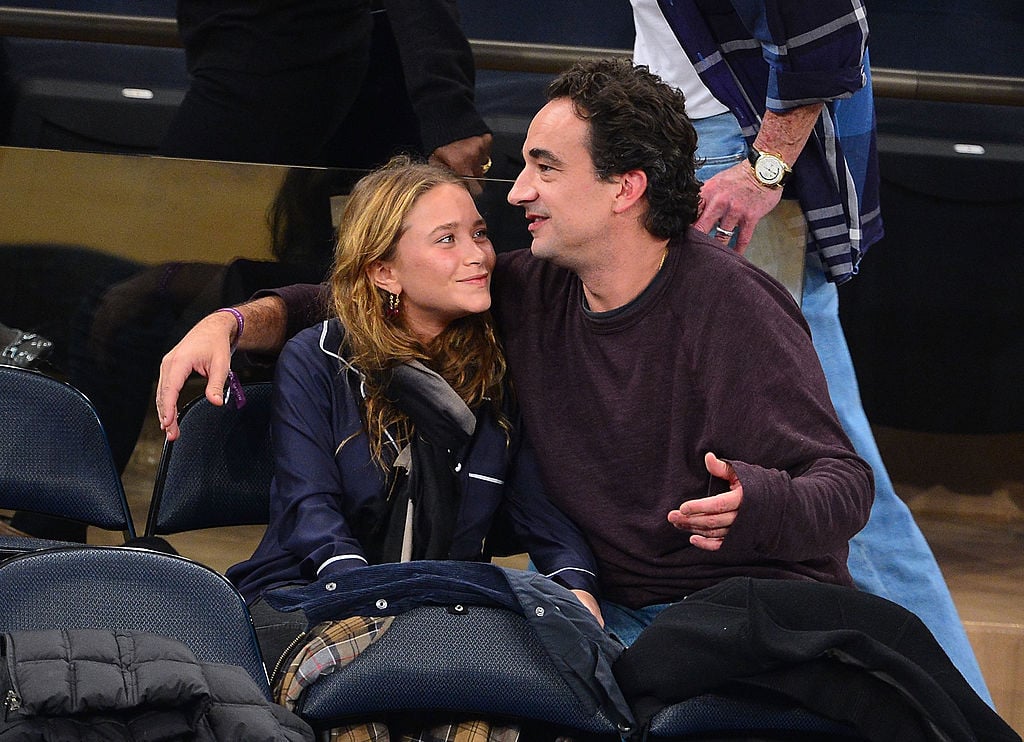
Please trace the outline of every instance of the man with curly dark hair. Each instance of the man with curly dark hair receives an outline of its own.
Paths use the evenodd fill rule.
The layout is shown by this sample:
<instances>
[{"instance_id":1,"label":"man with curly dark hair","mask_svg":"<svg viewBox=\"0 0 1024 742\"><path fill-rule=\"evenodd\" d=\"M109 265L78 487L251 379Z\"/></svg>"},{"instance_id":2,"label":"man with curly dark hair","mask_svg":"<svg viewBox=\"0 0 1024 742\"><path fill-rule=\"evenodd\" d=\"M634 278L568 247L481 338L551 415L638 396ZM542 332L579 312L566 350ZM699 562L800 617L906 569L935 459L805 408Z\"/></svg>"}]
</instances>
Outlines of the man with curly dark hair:
<instances>
[{"instance_id":1,"label":"man with curly dark hair","mask_svg":"<svg viewBox=\"0 0 1024 742\"><path fill-rule=\"evenodd\" d=\"M643 169L649 182L646 197L648 208L643 224L651 234L661 238L680 237L697 218L701 183L695 178L694 163L697 135L689 119L678 114L684 109L684 100L678 92L659 84L660 80L643 67L632 68L626 61L606 60L589 67L578 67L557 78L549 87L547 93L550 100L564 98L572 101L575 113L590 124L588 150L598 177L605 181L631 169Z\"/></svg>"},{"instance_id":2,"label":"man with curly dark hair","mask_svg":"<svg viewBox=\"0 0 1024 742\"><path fill-rule=\"evenodd\" d=\"M509 194L509 201L524 208L533 240L530 250L503 255L494 278L494 310L546 492L587 535L598 560L606 625L629 644L664 606L732 576L809 580L852 586L846 565L848 540L866 521L873 493L869 468L856 455L837 421L806 325L785 287L691 225L697 217L696 137L679 92L624 59L579 63L551 83L548 102L532 121L523 148L525 167Z\"/></svg>"}]
</instances>

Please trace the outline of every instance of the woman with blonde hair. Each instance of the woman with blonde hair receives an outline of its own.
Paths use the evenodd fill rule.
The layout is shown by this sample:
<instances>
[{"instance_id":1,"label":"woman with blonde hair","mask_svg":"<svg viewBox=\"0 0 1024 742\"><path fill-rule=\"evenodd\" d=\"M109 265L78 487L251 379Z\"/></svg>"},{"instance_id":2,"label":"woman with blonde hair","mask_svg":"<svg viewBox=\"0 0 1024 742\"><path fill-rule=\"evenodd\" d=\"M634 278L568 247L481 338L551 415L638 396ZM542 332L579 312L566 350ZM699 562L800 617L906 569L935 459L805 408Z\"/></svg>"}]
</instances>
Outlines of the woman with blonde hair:
<instances>
[{"instance_id":1,"label":"woman with blonde hair","mask_svg":"<svg viewBox=\"0 0 1024 742\"><path fill-rule=\"evenodd\" d=\"M484 223L463 180L449 171L399 157L357 182L344 209L331 282L334 318L305 330L288 342L276 365L272 431L275 465L269 528L252 557L227 572L249 604L268 666L272 669L288 644L306 627L302 617L275 611L262 598L264 591L313 583L365 565L421 559L487 560L489 535L499 511L540 572L571 590L598 617L593 558L579 530L532 485L514 486L518 477L536 478L519 455L521 443L514 402L505 382L505 360L490 318L490 280L496 257Z\"/></svg>"}]
</instances>

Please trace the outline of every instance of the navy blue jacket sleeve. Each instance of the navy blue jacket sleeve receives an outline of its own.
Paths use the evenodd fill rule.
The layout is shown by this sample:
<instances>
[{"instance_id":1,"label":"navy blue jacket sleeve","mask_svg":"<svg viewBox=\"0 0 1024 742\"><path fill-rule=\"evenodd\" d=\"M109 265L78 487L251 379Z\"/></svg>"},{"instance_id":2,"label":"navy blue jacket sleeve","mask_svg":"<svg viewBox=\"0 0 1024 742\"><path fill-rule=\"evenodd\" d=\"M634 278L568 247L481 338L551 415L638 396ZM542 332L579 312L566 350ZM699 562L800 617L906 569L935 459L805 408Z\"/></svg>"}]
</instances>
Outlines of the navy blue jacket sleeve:
<instances>
[{"instance_id":1,"label":"navy blue jacket sleeve","mask_svg":"<svg viewBox=\"0 0 1024 742\"><path fill-rule=\"evenodd\" d=\"M567 588L585 590L596 596L599 594L596 561L582 531L548 499L541 483L533 449L524 435L513 461L500 522L508 527L515 539L528 553L538 571Z\"/></svg>"},{"instance_id":2,"label":"navy blue jacket sleeve","mask_svg":"<svg viewBox=\"0 0 1024 742\"><path fill-rule=\"evenodd\" d=\"M378 492L381 485L378 472L370 470L366 446L356 402L335 367L330 369L329 357L315 340L314 329L287 343L276 368L272 429L275 460L275 475L271 497L271 520L277 530L278 546L301 562L301 572L312 580L318 574L366 565L363 549L350 528L350 519L358 513L361 506Z\"/></svg>"}]
</instances>

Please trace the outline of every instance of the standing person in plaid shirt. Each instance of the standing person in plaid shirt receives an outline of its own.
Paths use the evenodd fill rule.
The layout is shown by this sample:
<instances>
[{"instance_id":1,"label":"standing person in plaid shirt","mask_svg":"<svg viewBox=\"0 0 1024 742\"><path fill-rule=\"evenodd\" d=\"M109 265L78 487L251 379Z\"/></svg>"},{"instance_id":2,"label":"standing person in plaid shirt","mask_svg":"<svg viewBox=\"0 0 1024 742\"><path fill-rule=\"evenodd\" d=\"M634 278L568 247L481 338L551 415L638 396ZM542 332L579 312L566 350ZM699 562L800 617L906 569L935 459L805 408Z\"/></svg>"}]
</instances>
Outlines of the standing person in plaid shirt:
<instances>
[{"instance_id":1,"label":"standing person in plaid shirt","mask_svg":"<svg viewBox=\"0 0 1024 742\"><path fill-rule=\"evenodd\" d=\"M896 494L862 406L857 379L840 321L837 286L853 278L863 253L883 236L869 59L867 10L860 0L702 0L698 2L632 0L636 38L633 58L685 94L688 114L697 130L704 209L695 226L742 253L751 242L758 222L787 219L789 205L804 224L794 248L806 254L801 305L840 420L859 455L871 465L875 479L875 499L867 526L851 540L849 568L858 588L892 600L920 616L962 673L990 706L991 698L939 566L906 504Z\"/></svg>"}]
</instances>

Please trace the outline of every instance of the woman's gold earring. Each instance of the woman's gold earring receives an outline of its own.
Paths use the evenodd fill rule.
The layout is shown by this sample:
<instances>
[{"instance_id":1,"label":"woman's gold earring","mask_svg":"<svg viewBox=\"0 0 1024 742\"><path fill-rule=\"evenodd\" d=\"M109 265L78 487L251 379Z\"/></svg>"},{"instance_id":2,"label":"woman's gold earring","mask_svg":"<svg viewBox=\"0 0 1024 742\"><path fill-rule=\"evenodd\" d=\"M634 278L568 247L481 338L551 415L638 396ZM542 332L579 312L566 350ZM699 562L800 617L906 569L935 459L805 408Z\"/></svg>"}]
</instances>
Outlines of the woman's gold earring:
<instances>
[{"instance_id":1,"label":"woman's gold earring","mask_svg":"<svg viewBox=\"0 0 1024 742\"><path fill-rule=\"evenodd\" d=\"M385 313L389 319L393 319L397 318L399 314L400 298L399 294L389 293L388 296L388 301Z\"/></svg>"}]
</instances>

